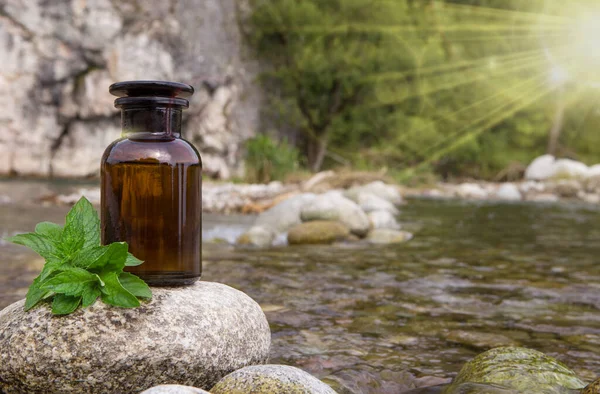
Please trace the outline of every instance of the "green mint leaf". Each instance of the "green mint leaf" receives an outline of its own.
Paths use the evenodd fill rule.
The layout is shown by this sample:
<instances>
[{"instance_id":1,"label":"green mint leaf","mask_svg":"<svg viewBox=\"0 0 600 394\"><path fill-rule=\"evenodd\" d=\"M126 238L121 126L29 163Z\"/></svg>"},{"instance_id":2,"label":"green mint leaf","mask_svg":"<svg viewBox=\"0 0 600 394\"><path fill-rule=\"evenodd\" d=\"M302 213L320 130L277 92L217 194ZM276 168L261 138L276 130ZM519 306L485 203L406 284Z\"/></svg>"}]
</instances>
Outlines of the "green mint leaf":
<instances>
[{"instance_id":1,"label":"green mint leaf","mask_svg":"<svg viewBox=\"0 0 600 394\"><path fill-rule=\"evenodd\" d=\"M108 247L102 246L96 246L83 249L76 253L71 262L73 266L83 268L87 268L93 263L100 259L102 255L106 253Z\"/></svg>"},{"instance_id":2,"label":"green mint leaf","mask_svg":"<svg viewBox=\"0 0 600 394\"><path fill-rule=\"evenodd\" d=\"M67 222L62 232L59 247L61 251L69 261L83 246L85 241L83 230L83 225L78 216L73 216L70 221L68 218Z\"/></svg>"},{"instance_id":3,"label":"green mint leaf","mask_svg":"<svg viewBox=\"0 0 600 394\"><path fill-rule=\"evenodd\" d=\"M60 242L63 230L62 226L51 222L41 222L36 225L35 229L35 233L42 235L53 241L55 244Z\"/></svg>"},{"instance_id":4,"label":"green mint leaf","mask_svg":"<svg viewBox=\"0 0 600 394\"><path fill-rule=\"evenodd\" d=\"M101 294L101 289L97 286L87 286L82 295L82 307L85 308L94 304L97 299Z\"/></svg>"},{"instance_id":5,"label":"green mint leaf","mask_svg":"<svg viewBox=\"0 0 600 394\"><path fill-rule=\"evenodd\" d=\"M81 302L82 296L70 296L62 294L56 294L52 303L52 313L56 315L64 315L72 313L78 307Z\"/></svg>"},{"instance_id":6,"label":"green mint leaf","mask_svg":"<svg viewBox=\"0 0 600 394\"><path fill-rule=\"evenodd\" d=\"M105 283L105 286L101 289L102 293L101 297L103 302L110 305L128 308L138 307L140 304L139 300L132 294L123 287L119 281L117 274L113 272L111 272L100 276Z\"/></svg>"},{"instance_id":7,"label":"green mint leaf","mask_svg":"<svg viewBox=\"0 0 600 394\"><path fill-rule=\"evenodd\" d=\"M103 253L100 255L85 268L90 271L98 273L107 272L112 272L119 273L123 270L128 253L128 245L123 242L116 242L106 246L102 247Z\"/></svg>"},{"instance_id":8,"label":"green mint leaf","mask_svg":"<svg viewBox=\"0 0 600 394\"><path fill-rule=\"evenodd\" d=\"M84 269L78 268L69 268L58 274L40 285L40 288L52 291L58 294L64 294L70 296L82 296L87 287L99 285L101 281L98 275L91 273Z\"/></svg>"},{"instance_id":9,"label":"green mint leaf","mask_svg":"<svg viewBox=\"0 0 600 394\"><path fill-rule=\"evenodd\" d=\"M57 274L69 266L60 261L56 261L54 262L46 262L39 276L41 282L43 282Z\"/></svg>"},{"instance_id":10,"label":"green mint leaf","mask_svg":"<svg viewBox=\"0 0 600 394\"><path fill-rule=\"evenodd\" d=\"M125 266L138 266L145 262L137 258L130 253L128 253L125 263Z\"/></svg>"},{"instance_id":11,"label":"green mint leaf","mask_svg":"<svg viewBox=\"0 0 600 394\"><path fill-rule=\"evenodd\" d=\"M6 238L7 241L28 247L33 250L49 262L60 262L64 256L57 250L57 246L55 242L46 236L36 233L25 233Z\"/></svg>"},{"instance_id":12,"label":"green mint leaf","mask_svg":"<svg viewBox=\"0 0 600 394\"><path fill-rule=\"evenodd\" d=\"M39 275L33 282L30 286L27 293L25 303L25 311L28 311L36 305L43 299L47 296L53 292L40 288L41 279Z\"/></svg>"},{"instance_id":13,"label":"green mint leaf","mask_svg":"<svg viewBox=\"0 0 600 394\"><path fill-rule=\"evenodd\" d=\"M140 306L139 298L152 298L151 290L143 280L132 274L123 272L124 267L141 265L143 261L128 253L128 245L121 241L104 247L100 243L100 224L97 213L87 199L81 198L67 214L64 228L52 222L42 222L37 225L34 233L21 234L7 239L12 242L29 247L42 256L46 262L39 276L35 278L28 291L25 303L25 311L29 310L45 299L52 299L52 314L63 315L71 313L80 306L87 307L93 304L100 296L104 303L116 306L130 308Z\"/></svg>"},{"instance_id":14,"label":"green mint leaf","mask_svg":"<svg viewBox=\"0 0 600 394\"><path fill-rule=\"evenodd\" d=\"M132 274L127 272L122 272L118 277L120 283L126 290L132 294L137 297L146 298L152 298L152 293L149 287L143 280L136 276Z\"/></svg>"},{"instance_id":15,"label":"green mint leaf","mask_svg":"<svg viewBox=\"0 0 600 394\"><path fill-rule=\"evenodd\" d=\"M95 210L93 206L85 197L81 197L79 201L74 205L67 215L65 228L69 226L69 224L75 224L75 227L81 228L83 239L83 247L86 248L100 245L100 222L97 211Z\"/></svg>"}]
</instances>

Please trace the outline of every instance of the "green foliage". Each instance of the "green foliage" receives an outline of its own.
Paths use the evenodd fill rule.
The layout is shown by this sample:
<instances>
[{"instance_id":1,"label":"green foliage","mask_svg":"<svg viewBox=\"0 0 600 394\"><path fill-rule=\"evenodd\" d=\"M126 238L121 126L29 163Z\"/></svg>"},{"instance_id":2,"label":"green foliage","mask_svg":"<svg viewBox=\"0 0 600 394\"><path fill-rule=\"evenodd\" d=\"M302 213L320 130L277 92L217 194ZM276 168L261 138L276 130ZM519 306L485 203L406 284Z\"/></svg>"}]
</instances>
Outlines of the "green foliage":
<instances>
[{"instance_id":1,"label":"green foliage","mask_svg":"<svg viewBox=\"0 0 600 394\"><path fill-rule=\"evenodd\" d=\"M559 155L592 160L600 154L595 111L589 109L597 100L597 92L585 99L581 87L566 84L561 92L550 82L549 73L553 66L546 52L555 46L556 21L550 15L546 27L543 13L554 13L543 0L454 0L436 1L395 0L391 1L353 0L254 0L251 20L250 41L267 67L261 78L270 99L271 118L278 127L300 131L300 146L311 171L336 163L325 156L325 149L360 167L387 168L396 172L420 173L420 168L428 168L445 178L468 177L494 179L508 169L522 167L546 150L549 131L554 123L559 93L567 98L565 119L559 142ZM552 34L540 35L539 26L551 29Z\"/></svg>"},{"instance_id":2,"label":"green foliage","mask_svg":"<svg viewBox=\"0 0 600 394\"><path fill-rule=\"evenodd\" d=\"M247 154L246 159L246 175L249 182L267 183L274 180L283 180L285 176L296 170L298 165L299 154L297 150L284 141L277 143L266 135L262 134L250 139L246 143Z\"/></svg>"},{"instance_id":3,"label":"green foliage","mask_svg":"<svg viewBox=\"0 0 600 394\"><path fill-rule=\"evenodd\" d=\"M30 248L42 256L46 262L39 276L35 278L26 296L25 310L29 310L43 300L52 300L52 314L63 315L71 313L80 305L85 308L93 304L99 296L107 304L123 307L136 307L140 305L138 298L151 298L152 294L146 283L134 275L123 271L124 267L138 265L143 262L130 254L126 243L118 242L104 246L100 245L100 223L97 213L89 201L82 197L67 214L65 226L47 222L38 223L33 233L19 234L6 240Z\"/></svg>"}]
</instances>

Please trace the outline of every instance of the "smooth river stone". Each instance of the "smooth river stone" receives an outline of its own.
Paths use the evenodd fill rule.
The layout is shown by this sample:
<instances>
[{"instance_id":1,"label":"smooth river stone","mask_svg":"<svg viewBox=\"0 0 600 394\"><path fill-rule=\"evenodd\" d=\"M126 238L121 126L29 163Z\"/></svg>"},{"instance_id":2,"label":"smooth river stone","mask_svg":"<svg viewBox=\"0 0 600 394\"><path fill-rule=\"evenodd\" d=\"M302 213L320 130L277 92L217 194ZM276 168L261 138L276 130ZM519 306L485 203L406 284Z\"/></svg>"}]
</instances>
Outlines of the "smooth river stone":
<instances>
[{"instance_id":1,"label":"smooth river stone","mask_svg":"<svg viewBox=\"0 0 600 394\"><path fill-rule=\"evenodd\" d=\"M159 385L144 391L139 394L211 394L204 390L189 386L176 385L174 384L172 385Z\"/></svg>"},{"instance_id":2,"label":"smooth river stone","mask_svg":"<svg viewBox=\"0 0 600 394\"><path fill-rule=\"evenodd\" d=\"M282 365L261 365L247 367L234 372L224 378L211 389L211 394L245 394L249 393L256 394L337 394L331 387L304 371L294 367Z\"/></svg>"},{"instance_id":3,"label":"smooth river stone","mask_svg":"<svg viewBox=\"0 0 600 394\"><path fill-rule=\"evenodd\" d=\"M160 384L174 383L208 389L223 377L231 372L246 366L265 363L268 359L271 337L268 322L259 305L247 295L226 285L202 281L189 287L173 288L153 288L153 299L134 310L112 307L98 301L92 306L63 317L52 316L49 305L43 304L28 312L23 311L24 300L19 301L0 311L0 391L7 394L18 393L136 393Z\"/></svg>"}]
</instances>

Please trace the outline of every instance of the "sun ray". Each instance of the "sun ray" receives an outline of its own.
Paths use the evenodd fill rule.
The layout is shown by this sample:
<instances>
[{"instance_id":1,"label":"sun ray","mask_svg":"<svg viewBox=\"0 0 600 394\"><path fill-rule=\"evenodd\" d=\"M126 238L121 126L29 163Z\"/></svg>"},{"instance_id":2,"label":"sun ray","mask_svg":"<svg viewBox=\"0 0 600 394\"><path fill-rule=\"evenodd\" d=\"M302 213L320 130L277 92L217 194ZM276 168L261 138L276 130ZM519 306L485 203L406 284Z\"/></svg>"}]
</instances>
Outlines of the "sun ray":
<instances>
[{"instance_id":1,"label":"sun ray","mask_svg":"<svg viewBox=\"0 0 600 394\"><path fill-rule=\"evenodd\" d=\"M531 22L562 23L563 24L569 23L571 19L567 17L556 15L537 13L522 11L486 7L463 4L441 2L437 1L435 3L438 9L443 9L444 11L451 10L459 12L467 12L481 16L490 17L499 17L501 16L511 20L520 19L526 23Z\"/></svg>"},{"instance_id":2,"label":"sun ray","mask_svg":"<svg viewBox=\"0 0 600 394\"><path fill-rule=\"evenodd\" d=\"M410 76L441 72L459 69L463 72L472 67L488 67L491 56L470 60L460 61L421 68L416 68L401 72L392 72L376 74L364 77L365 82L381 82L393 80L403 79ZM537 49L511 53L506 55L493 57L497 67L501 67L505 62L508 63L512 60L518 60L527 59L535 57L539 57L540 54L544 55L546 51L543 47Z\"/></svg>"},{"instance_id":3,"label":"sun ray","mask_svg":"<svg viewBox=\"0 0 600 394\"><path fill-rule=\"evenodd\" d=\"M500 71L493 73L493 76L489 73L485 73L467 78L461 75L454 81L443 84L438 84L431 88L423 90L408 92L399 98L395 98L392 100L382 100L370 105L372 107L397 105L400 104L408 99L420 96L426 96L441 91L456 88L461 86L504 76L544 64L548 61L544 56L540 55L537 59L530 59L516 64L511 67L506 67Z\"/></svg>"},{"instance_id":4,"label":"sun ray","mask_svg":"<svg viewBox=\"0 0 600 394\"><path fill-rule=\"evenodd\" d=\"M492 33L503 32L526 31L524 32L537 31L551 32L554 31L566 31L569 26L542 26L540 25L535 27L530 25L516 26L504 24L495 25L489 24L468 24L466 23L453 25L431 26L426 27L420 26L404 26L386 25L388 26L354 23L350 24L342 24L330 27L304 25L299 27L291 27L283 30L305 33L320 34L337 34L360 33L375 33L396 34L404 32L414 33L433 32L438 32L441 30L445 32L462 32L475 33L488 32Z\"/></svg>"},{"instance_id":5,"label":"sun ray","mask_svg":"<svg viewBox=\"0 0 600 394\"><path fill-rule=\"evenodd\" d=\"M445 154L452 151L466 142L471 139L490 129L518 112L526 108L556 89L546 85L546 89L541 89L539 93L529 96L530 92L525 93L519 98L530 97L519 104L492 117L487 121L476 127L468 126L460 130L463 132L472 129L465 134L456 138L456 135L448 136L444 141L454 140L450 145L436 151L430 155L424 160L415 166L410 167L409 170L413 170L431 163L437 160ZM516 99L506 105L514 104L520 100ZM538 87L543 87L546 83L541 83Z\"/></svg>"},{"instance_id":6,"label":"sun ray","mask_svg":"<svg viewBox=\"0 0 600 394\"><path fill-rule=\"evenodd\" d=\"M432 120L451 120L457 116L470 111L474 111L477 107L499 98L507 96L510 93L523 88L537 78L540 76L537 76L522 80L514 84L509 87L499 91L490 96L487 97L463 107L458 110L446 115L434 116ZM400 142L404 141L416 132L423 131L420 129L413 129L408 132L403 133L402 137L396 141Z\"/></svg>"}]
</instances>

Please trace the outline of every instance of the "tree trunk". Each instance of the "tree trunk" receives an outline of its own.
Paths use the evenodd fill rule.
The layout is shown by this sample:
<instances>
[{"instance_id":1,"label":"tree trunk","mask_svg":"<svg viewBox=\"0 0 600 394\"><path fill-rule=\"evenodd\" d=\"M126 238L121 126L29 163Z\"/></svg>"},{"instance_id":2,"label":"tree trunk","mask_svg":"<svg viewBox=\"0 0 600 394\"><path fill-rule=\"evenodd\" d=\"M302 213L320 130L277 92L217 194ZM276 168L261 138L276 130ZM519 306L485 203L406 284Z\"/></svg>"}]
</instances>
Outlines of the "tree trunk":
<instances>
[{"instance_id":1,"label":"tree trunk","mask_svg":"<svg viewBox=\"0 0 600 394\"><path fill-rule=\"evenodd\" d=\"M313 172L317 172L321 169L326 151L327 146L327 142L323 137L319 138L312 137L307 142L307 156L309 169Z\"/></svg>"}]
</instances>

